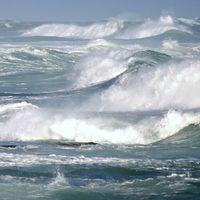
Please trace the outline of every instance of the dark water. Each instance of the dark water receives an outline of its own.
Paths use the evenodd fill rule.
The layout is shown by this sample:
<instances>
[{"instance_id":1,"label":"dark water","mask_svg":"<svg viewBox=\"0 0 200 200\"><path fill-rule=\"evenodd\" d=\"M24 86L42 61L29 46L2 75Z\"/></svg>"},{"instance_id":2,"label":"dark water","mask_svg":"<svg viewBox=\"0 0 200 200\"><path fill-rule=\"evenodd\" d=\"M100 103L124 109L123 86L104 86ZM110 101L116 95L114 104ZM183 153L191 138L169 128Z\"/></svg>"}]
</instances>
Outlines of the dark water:
<instances>
[{"instance_id":1,"label":"dark water","mask_svg":"<svg viewBox=\"0 0 200 200\"><path fill-rule=\"evenodd\" d=\"M200 185L200 99L199 95L200 87L200 36L200 19L192 19L174 18L170 16L162 16L158 19L148 19L141 21L137 21L120 18L114 18L94 23L48 23L4 21L0 21L0 199L5 200L20 199L50 199L54 200L77 199L161 199L200 199L199 189Z\"/></svg>"}]
</instances>

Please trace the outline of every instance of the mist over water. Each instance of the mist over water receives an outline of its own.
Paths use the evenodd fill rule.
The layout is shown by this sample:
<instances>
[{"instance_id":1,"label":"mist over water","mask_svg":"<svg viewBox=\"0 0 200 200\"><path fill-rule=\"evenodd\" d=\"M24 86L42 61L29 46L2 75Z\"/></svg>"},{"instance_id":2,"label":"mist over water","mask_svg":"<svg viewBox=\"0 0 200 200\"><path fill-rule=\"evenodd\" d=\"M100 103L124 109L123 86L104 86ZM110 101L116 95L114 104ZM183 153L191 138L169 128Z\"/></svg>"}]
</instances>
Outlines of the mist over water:
<instances>
[{"instance_id":1,"label":"mist over water","mask_svg":"<svg viewBox=\"0 0 200 200\"><path fill-rule=\"evenodd\" d=\"M195 189L199 184L199 159L200 87L200 19L192 19L176 18L168 15L153 19L138 20L117 17L97 22L83 23L18 22L12 21L0 21L0 166L0 194L5 199L12 199L9 193L10 188L17 193L17 199L63 199L71 193L70 199L79 199L82 195L88 199L150 199L154 197L159 200L161 194L164 199L183 199L187 198L196 199L200 193ZM71 142L76 144L92 142L98 145L83 145L67 147L57 144L61 141L67 143ZM4 148L9 144L16 146L16 148ZM26 196L21 195L20 190L25 190ZM155 185L160 185L159 190Z\"/></svg>"}]
</instances>

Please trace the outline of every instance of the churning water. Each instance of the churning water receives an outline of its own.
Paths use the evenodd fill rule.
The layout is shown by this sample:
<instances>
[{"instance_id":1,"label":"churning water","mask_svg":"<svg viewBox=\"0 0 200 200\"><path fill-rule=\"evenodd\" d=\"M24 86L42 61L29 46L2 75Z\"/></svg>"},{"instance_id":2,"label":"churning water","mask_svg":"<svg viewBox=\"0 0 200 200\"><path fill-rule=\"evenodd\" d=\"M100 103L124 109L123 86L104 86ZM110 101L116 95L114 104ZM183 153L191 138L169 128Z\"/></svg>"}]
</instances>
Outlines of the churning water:
<instances>
[{"instance_id":1,"label":"churning water","mask_svg":"<svg viewBox=\"0 0 200 200\"><path fill-rule=\"evenodd\" d=\"M53 199L186 199L199 199L200 173L200 59L200 19L191 19L175 18L171 16L162 16L158 19L134 20L119 18L112 18L104 21L89 23L64 23L0 21L0 193L1 199Z\"/></svg>"}]
</instances>

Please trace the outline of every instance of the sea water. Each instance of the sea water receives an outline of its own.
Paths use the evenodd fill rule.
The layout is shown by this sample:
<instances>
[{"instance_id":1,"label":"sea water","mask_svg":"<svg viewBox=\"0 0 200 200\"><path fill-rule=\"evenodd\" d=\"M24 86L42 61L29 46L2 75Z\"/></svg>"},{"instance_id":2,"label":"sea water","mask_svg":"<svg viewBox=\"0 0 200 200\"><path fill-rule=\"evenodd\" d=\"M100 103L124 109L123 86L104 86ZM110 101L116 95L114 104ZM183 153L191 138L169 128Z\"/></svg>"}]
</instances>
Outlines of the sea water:
<instances>
[{"instance_id":1,"label":"sea water","mask_svg":"<svg viewBox=\"0 0 200 200\"><path fill-rule=\"evenodd\" d=\"M177 18L170 16L162 16L157 19L139 19L118 17L96 22L78 23L0 21L0 200L26 200L39 199L43 200L88 199L177 199L200 199L200 126L200 22L199 18L191 19Z\"/></svg>"}]
</instances>

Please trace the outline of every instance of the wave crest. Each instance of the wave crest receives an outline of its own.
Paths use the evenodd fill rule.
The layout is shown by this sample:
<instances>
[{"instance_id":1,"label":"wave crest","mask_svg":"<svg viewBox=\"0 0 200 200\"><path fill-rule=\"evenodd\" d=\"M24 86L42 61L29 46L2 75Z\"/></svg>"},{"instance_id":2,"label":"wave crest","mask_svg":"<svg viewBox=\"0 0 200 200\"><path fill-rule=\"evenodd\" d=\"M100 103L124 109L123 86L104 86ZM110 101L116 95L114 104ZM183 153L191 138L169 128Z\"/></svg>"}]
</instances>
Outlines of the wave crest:
<instances>
[{"instance_id":1,"label":"wave crest","mask_svg":"<svg viewBox=\"0 0 200 200\"><path fill-rule=\"evenodd\" d=\"M43 24L31 29L24 32L21 36L43 36L62 37L71 38L90 39L94 39L110 37L114 38L123 39L139 39L156 36L172 30L176 30L184 32L191 33L190 26L185 23L180 23L179 24L180 20L175 19L171 16L162 16L157 19L151 19L149 18L143 21L137 22L133 20L128 22L127 19L119 18L115 19L111 19L107 21L103 22L87 24L54 24L56 23Z\"/></svg>"},{"instance_id":2,"label":"wave crest","mask_svg":"<svg viewBox=\"0 0 200 200\"><path fill-rule=\"evenodd\" d=\"M158 115L154 114L149 114L144 116L140 114L140 119L134 120L134 112L130 122L123 123L116 117L114 112L110 117L101 117L101 120L97 117L91 116L91 118L85 118L58 116L53 116L49 117L48 113L44 113L41 109L28 109L19 111L15 114L11 115L5 122L0 122L0 128L2 132L0 136L0 141L11 141L20 140L24 141L35 140L50 140L54 139L59 140L65 140L81 142L94 142L102 144L108 143L111 144L146 144L153 143L166 138L175 134L185 127L191 124L199 124L200 120L200 113L185 112L180 112L173 110L168 111L167 113Z\"/></svg>"},{"instance_id":3,"label":"wave crest","mask_svg":"<svg viewBox=\"0 0 200 200\"><path fill-rule=\"evenodd\" d=\"M85 25L65 24L44 24L25 32L22 36L50 36L59 37L76 38L93 39L98 38L102 38L110 36L114 34L123 28L124 24L122 20L118 20L116 21L112 20L107 22L101 23L96 23L89 25Z\"/></svg>"},{"instance_id":4,"label":"wave crest","mask_svg":"<svg viewBox=\"0 0 200 200\"><path fill-rule=\"evenodd\" d=\"M200 76L199 72L200 66L200 61L186 61L178 64L177 63L173 63L165 65L161 65L160 67L152 68L141 70L137 73L129 73L122 76L118 82L102 93L97 97L98 105L100 104L98 100L101 99L101 106L100 110L105 111L119 111L150 110L166 109L177 108L183 109L200 108L200 98L197 91L200 91ZM188 97L192 97L189 101Z\"/></svg>"}]
</instances>

